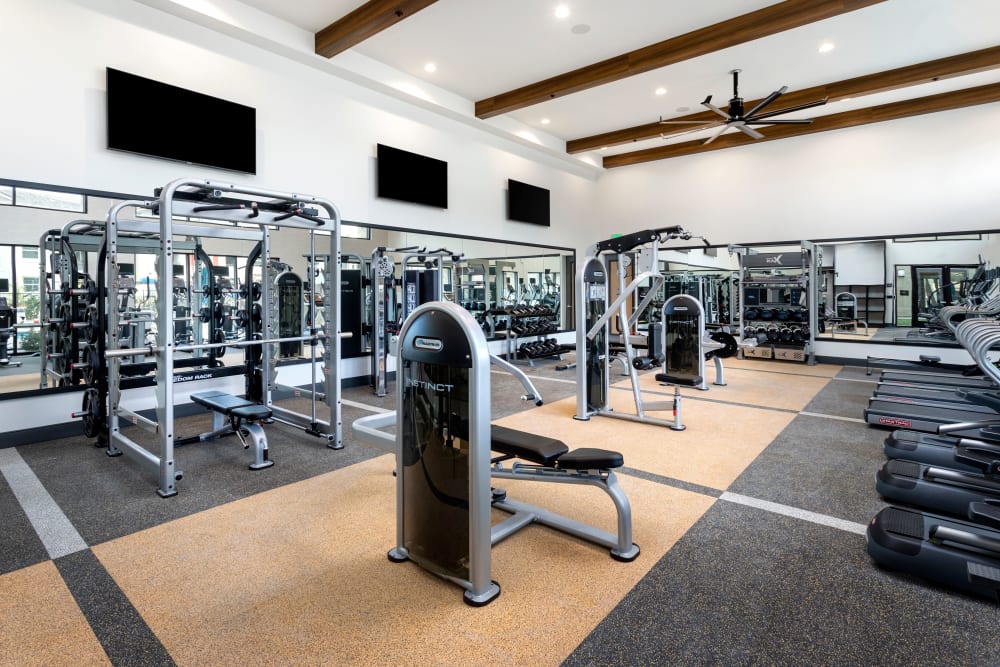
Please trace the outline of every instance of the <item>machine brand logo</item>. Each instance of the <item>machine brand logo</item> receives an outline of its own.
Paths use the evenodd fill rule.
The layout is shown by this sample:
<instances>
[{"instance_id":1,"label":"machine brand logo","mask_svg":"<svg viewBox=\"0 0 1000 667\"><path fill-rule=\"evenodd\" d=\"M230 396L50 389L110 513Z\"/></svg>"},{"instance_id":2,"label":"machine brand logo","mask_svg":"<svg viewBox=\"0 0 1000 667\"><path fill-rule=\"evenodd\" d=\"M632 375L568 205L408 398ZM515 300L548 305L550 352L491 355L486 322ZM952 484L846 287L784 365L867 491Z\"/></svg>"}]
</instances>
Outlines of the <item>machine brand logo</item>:
<instances>
[{"instance_id":1,"label":"machine brand logo","mask_svg":"<svg viewBox=\"0 0 1000 667\"><path fill-rule=\"evenodd\" d=\"M765 262L768 264L782 265L782 255L780 254L771 257L765 258Z\"/></svg>"},{"instance_id":2,"label":"machine brand logo","mask_svg":"<svg viewBox=\"0 0 1000 667\"><path fill-rule=\"evenodd\" d=\"M912 422L906 419L890 417L879 417L879 423L883 425L892 426L902 427L907 428L912 426Z\"/></svg>"},{"instance_id":3,"label":"machine brand logo","mask_svg":"<svg viewBox=\"0 0 1000 667\"><path fill-rule=\"evenodd\" d=\"M418 380L407 378L406 381L406 386L409 387L428 389L437 392L449 392L455 387L452 384L434 383L422 380Z\"/></svg>"},{"instance_id":4,"label":"machine brand logo","mask_svg":"<svg viewBox=\"0 0 1000 667\"><path fill-rule=\"evenodd\" d=\"M420 337L416 337L414 341L414 346L418 349L433 351L438 352L443 350L443 344L441 340L437 339Z\"/></svg>"},{"instance_id":5,"label":"machine brand logo","mask_svg":"<svg viewBox=\"0 0 1000 667\"><path fill-rule=\"evenodd\" d=\"M675 311L686 311L689 309L685 306L674 306L673 309Z\"/></svg>"}]
</instances>

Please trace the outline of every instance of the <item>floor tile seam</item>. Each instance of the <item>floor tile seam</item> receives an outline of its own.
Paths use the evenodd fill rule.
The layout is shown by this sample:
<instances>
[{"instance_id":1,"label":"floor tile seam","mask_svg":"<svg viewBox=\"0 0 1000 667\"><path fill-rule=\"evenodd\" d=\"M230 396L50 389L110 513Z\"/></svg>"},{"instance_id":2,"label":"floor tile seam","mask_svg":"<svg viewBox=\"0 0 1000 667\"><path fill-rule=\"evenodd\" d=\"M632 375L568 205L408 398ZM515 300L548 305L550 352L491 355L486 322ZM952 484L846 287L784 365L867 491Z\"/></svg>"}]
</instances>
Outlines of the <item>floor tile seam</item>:
<instances>
[{"instance_id":1,"label":"floor tile seam","mask_svg":"<svg viewBox=\"0 0 1000 667\"><path fill-rule=\"evenodd\" d=\"M626 467L615 469L615 472L625 476L632 477L688 491L717 499L725 492L722 490L668 476L650 472L636 468Z\"/></svg>"},{"instance_id":2,"label":"floor tile seam","mask_svg":"<svg viewBox=\"0 0 1000 667\"><path fill-rule=\"evenodd\" d=\"M818 413L807 411L801 411L797 414L803 416L849 422L851 423L866 424L867 422L862 419L822 413Z\"/></svg>"},{"instance_id":3,"label":"floor tile seam","mask_svg":"<svg viewBox=\"0 0 1000 667\"><path fill-rule=\"evenodd\" d=\"M67 516L16 448L8 448L0 451L0 472L6 480L15 498L41 542L50 558L54 559L87 549L88 545Z\"/></svg>"},{"instance_id":4,"label":"floor tile seam","mask_svg":"<svg viewBox=\"0 0 1000 667\"><path fill-rule=\"evenodd\" d=\"M375 413L382 414L395 411L390 409L345 399L341 399L341 404L344 406L360 409Z\"/></svg>"},{"instance_id":5,"label":"floor tile seam","mask_svg":"<svg viewBox=\"0 0 1000 667\"><path fill-rule=\"evenodd\" d=\"M869 384L877 385L879 381L875 380L871 380L855 378L837 377L833 377L832 380L839 381L853 382Z\"/></svg>"},{"instance_id":6,"label":"floor tile seam","mask_svg":"<svg viewBox=\"0 0 1000 667\"><path fill-rule=\"evenodd\" d=\"M729 401L691 394L684 394L682 398L703 402L707 402L742 407L753 408L789 414L800 414L799 410L791 408L784 408L745 403L733 401ZM655 396L672 397L674 393L654 390L643 388L643 393L651 394ZM612 386L611 389L630 392L632 391L631 387L619 386Z\"/></svg>"},{"instance_id":7,"label":"floor tile seam","mask_svg":"<svg viewBox=\"0 0 1000 667\"><path fill-rule=\"evenodd\" d=\"M825 379L829 380L837 376L830 376L780 370L753 368L736 367L730 366L726 371L734 371L772 374L791 375L801 377L807 377Z\"/></svg>"},{"instance_id":8,"label":"floor tile seam","mask_svg":"<svg viewBox=\"0 0 1000 667\"><path fill-rule=\"evenodd\" d=\"M726 490L719 496L719 500L760 509L771 513L789 517L855 534L865 536L867 529L867 525L812 511L784 504L735 493Z\"/></svg>"},{"instance_id":9,"label":"floor tile seam","mask_svg":"<svg viewBox=\"0 0 1000 667\"><path fill-rule=\"evenodd\" d=\"M559 378L555 378L547 376L537 375L526 373L525 374L531 381L539 380L567 384L577 384L576 379ZM505 371L493 369L490 373L501 375L511 375Z\"/></svg>"}]
</instances>

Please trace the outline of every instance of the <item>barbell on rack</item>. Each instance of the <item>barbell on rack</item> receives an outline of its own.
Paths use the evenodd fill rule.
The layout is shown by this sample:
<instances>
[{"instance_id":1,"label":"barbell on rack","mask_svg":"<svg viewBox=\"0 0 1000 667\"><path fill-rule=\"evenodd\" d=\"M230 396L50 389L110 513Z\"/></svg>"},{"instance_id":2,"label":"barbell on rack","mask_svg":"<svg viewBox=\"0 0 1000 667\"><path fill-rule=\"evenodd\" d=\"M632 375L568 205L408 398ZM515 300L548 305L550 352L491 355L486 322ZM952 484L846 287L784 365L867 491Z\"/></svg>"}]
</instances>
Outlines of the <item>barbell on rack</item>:
<instances>
[{"instance_id":1,"label":"barbell on rack","mask_svg":"<svg viewBox=\"0 0 1000 667\"><path fill-rule=\"evenodd\" d=\"M239 348L267 344L273 344L285 342L309 342L313 344L328 339L329 335L312 334L314 335L256 340L230 341L219 343L201 343L173 346L174 351L193 351L199 349L208 349L224 347L230 347ZM155 346L151 345L147 347L131 348L124 348L105 351L105 358L123 357L141 355L149 356L163 352L166 348L162 346ZM354 333L347 331L338 334L341 339L351 338Z\"/></svg>"}]
</instances>

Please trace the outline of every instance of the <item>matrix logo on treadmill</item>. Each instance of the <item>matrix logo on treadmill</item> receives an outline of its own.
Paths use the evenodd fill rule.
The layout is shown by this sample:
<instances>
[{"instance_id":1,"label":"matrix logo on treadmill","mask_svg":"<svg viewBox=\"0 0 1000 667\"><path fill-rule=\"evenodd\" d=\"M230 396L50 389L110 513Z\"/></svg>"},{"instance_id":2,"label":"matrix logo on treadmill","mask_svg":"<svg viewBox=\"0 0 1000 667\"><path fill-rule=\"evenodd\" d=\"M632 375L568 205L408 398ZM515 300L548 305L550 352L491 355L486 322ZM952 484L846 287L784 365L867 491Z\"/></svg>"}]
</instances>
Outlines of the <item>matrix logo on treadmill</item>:
<instances>
[{"instance_id":1,"label":"matrix logo on treadmill","mask_svg":"<svg viewBox=\"0 0 1000 667\"><path fill-rule=\"evenodd\" d=\"M906 419L890 417L880 417L878 421L882 425L908 428L912 426L912 422Z\"/></svg>"},{"instance_id":2,"label":"matrix logo on treadmill","mask_svg":"<svg viewBox=\"0 0 1000 667\"><path fill-rule=\"evenodd\" d=\"M452 384L434 383L422 380L415 380L407 377L405 386L410 387L426 389L441 393L445 392L449 392L455 387Z\"/></svg>"},{"instance_id":3,"label":"matrix logo on treadmill","mask_svg":"<svg viewBox=\"0 0 1000 667\"><path fill-rule=\"evenodd\" d=\"M768 264L783 265L781 260L783 255L780 254L772 257L765 258L765 262Z\"/></svg>"}]
</instances>

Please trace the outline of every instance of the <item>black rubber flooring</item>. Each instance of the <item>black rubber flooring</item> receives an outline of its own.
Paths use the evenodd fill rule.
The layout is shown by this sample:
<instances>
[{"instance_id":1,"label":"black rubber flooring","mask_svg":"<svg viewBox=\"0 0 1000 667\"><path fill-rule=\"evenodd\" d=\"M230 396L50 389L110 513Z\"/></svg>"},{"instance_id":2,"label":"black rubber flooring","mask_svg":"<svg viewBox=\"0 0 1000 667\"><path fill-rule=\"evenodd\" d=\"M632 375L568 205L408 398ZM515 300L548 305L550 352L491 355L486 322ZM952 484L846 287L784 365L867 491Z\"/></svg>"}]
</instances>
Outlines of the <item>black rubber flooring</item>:
<instances>
[{"instance_id":1,"label":"black rubber flooring","mask_svg":"<svg viewBox=\"0 0 1000 667\"><path fill-rule=\"evenodd\" d=\"M564 663L567 667L594 665L996 665L1000 656L1000 639L996 633L997 606L911 581L876 569L867 557L862 536L720 500L692 527Z\"/></svg>"},{"instance_id":2,"label":"black rubber flooring","mask_svg":"<svg viewBox=\"0 0 1000 667\"><path fill-rule=\"evenodd\" d=\"M0 574L12 571L47 560L49 556L42 543L3 476L0 474L0 511L2 515L0 521Z\"/></svg>"}]
</instances>

